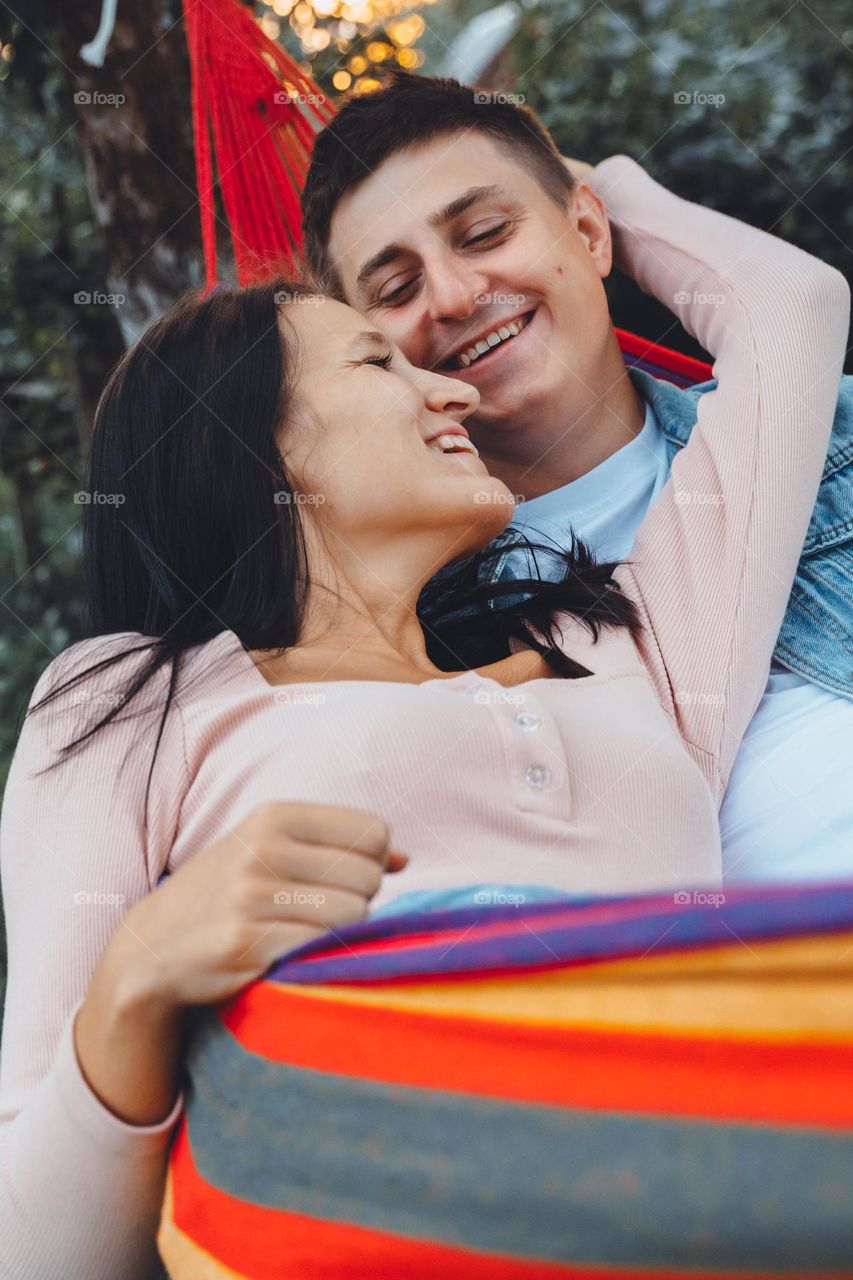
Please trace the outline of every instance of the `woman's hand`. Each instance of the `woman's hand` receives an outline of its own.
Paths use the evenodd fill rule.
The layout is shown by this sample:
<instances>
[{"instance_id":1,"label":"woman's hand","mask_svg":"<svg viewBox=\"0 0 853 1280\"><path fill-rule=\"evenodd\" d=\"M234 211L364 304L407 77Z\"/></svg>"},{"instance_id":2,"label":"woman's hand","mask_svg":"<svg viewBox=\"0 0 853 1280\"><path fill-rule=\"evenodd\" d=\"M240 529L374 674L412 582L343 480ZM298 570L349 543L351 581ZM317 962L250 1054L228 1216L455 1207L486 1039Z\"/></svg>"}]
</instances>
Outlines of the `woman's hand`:
<instances>
[{"instance_id":1,"label":"woman's hand","mask_svg":"<svg viewBox=\"0 0 853 1280\"><path fill-rule=\"evenodd\" d=\"M326 932L363 919L386 871L402 871L408 857L389 851L388 825L375 814L346 807L276 802L260 806L223 838L179 868L159 888L129 910L110 942L103 958L113 971L133 972L132 989L163 1008L205 1005L224 1000L261 975L284 953Z\"/></svg>"},{"instance_id":2,"label":"woman's hand","mask_svg":"<svg viewBox=\"0 0 853 1280\"><path fill-rule=\"evenodd\" d=\"M576 181L583 182L593 170L594 166L586 162L577 159L561 156L563 163Z\"/></svg>"}]
</instances>

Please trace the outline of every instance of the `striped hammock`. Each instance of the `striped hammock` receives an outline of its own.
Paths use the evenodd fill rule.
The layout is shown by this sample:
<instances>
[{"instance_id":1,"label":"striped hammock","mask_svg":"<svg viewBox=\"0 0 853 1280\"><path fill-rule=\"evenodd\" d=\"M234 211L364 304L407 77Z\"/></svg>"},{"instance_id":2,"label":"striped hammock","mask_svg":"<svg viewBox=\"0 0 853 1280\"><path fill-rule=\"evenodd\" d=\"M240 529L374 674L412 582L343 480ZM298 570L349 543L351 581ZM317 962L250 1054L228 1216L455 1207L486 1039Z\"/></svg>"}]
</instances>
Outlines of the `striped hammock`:
<instances>
[{"instance_id":1,"label":"striped hammock","mask_svg":"<svg viewBox=\"0 0 853 1280\"><path fill-rule=\"evenodd\" d=\"M544 1280L559 1277L589 1280L853 1276L853 887L853 883L827 885L506 905L370 919L293 951L231 1001L201 1014L189 1046L186 1108L172 1150L157 1242L172 1280Z\"/></svg>"}]
</instances>

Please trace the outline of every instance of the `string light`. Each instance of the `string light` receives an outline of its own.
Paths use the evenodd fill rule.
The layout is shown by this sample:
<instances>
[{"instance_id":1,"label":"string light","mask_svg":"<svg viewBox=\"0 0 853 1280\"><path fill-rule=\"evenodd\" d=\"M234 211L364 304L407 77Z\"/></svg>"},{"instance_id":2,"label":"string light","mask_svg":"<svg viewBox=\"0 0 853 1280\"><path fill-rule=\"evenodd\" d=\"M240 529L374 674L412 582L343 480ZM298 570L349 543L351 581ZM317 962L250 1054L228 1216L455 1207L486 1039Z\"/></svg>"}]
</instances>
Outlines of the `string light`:
<instances>
[{"instance_id":1,"label":"string light","mask_svg":"<svg viewBox=\"0 0 853 1280\"><path fill-rule=\"evenodd\" d=\"M442 0L377 0L259 0L259 24L270 38L279 40L284 19L300 44L305 66L311 74L311 59L326 49L345 57L356 40L364 40L364 46L347 58L346 67L339 66L331 76L332 85L339 92L367 93L379 88L378 70L393 63L409 71L423 65L424 52L414 47L426 30L427 22L417 10Z\"/></svg>"}]
</instances>

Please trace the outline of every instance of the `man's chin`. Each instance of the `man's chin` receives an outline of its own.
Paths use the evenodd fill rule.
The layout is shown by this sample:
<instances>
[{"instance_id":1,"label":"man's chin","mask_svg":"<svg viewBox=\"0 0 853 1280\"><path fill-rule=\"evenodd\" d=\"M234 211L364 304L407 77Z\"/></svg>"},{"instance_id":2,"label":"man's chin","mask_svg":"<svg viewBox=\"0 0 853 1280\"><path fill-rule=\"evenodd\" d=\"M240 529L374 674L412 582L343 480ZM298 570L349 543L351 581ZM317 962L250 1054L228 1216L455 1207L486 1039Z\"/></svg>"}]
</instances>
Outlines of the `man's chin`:
<instances>
[{"instance_id":1,"label":"man's chin","mask_svg":"<svg viewBox=\"0 0 853 1280\"><path fill-rule=\"evenodd\" d=\"M487 401L481 400L475 417L465 421L476 444L478 433L486 436L490 433L501 436L528 427L535 427L538 420L543 417L553 396L549 389L539 385L521 391L517 388Z\"/></svg>"}]
</instances>

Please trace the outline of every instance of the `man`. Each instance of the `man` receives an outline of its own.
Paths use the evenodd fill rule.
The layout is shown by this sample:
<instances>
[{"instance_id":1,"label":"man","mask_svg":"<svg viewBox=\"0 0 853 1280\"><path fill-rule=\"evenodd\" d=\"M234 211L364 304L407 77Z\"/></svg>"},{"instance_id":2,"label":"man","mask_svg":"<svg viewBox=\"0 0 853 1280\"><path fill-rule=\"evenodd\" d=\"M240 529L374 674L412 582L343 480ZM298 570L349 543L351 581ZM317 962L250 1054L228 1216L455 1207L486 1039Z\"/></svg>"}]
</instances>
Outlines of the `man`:
<instances>
[{"instance_id":1,"label":"man","mask_svg":"<svg viewBox=\"0 0 853 1280\"><path fill-rule=\"evenodd\" d=\"M603 285L613 259L605 206L583 181L585 166L562 160L540 121L527 109L450 81L397 73L384 90L350 100L317 140L303 198L307 259L327 287L376 322L416 365L441 370L477 386L481 403L468 428L488 468L521 496L512 524L534 538L567 545L573 529L602 560L626 559L643 518L666 481L672 459L689 437L701 398L715 382L685 391L625 366L612 326ZM729 880L853 876L853 554L853 378L843 378L823 480L762 700L740 750L721 813L724 873ZM502 576L522 575L528 567L516 554L503 563ZM679 697L703 697L702 690L684 690Z\"/></svg>"}]
</instances>

